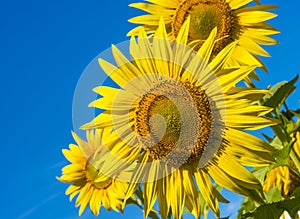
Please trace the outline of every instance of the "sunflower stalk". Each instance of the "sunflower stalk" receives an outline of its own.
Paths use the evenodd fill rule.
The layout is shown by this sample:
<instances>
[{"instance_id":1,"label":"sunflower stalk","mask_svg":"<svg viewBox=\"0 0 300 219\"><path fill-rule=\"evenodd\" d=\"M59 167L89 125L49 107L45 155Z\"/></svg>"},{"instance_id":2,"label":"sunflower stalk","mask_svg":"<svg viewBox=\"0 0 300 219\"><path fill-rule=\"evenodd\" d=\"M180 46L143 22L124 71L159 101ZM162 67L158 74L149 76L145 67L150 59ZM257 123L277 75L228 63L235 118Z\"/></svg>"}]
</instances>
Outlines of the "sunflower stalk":
<instances>
[{"instance_id":1,"label":"sunflower stalk","mask_svg":"<svg viewBox=\"0 0 300 219\"><path fill-rule=\"evenodd\" d=\"M295 165L298 170L298 173L300 173L300 159L294 149L295 148L291 148L290 155L291 158Z\"/></svg>"}]
</instances>

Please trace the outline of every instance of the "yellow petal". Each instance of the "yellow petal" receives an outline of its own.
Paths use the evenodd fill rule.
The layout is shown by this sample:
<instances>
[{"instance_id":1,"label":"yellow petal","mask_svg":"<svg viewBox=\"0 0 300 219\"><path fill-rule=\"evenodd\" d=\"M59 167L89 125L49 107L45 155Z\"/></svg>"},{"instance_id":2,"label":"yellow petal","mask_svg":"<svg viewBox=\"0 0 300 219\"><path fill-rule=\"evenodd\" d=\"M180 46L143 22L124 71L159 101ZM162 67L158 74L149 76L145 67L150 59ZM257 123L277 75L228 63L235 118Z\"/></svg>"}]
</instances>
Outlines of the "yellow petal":
<instances>
[{"instance_id":1,"label":"yellow petal","mask_svg":"<svg viewBox=\"0 0 300 219\"><path fill-rule=\"evenodd\" d=\"M222 50L219 52L217 56L213 59L209 65L214 72L216 72L217 75L218 73L218 71L222 69L224 65L231 56L233 52L234 50L235 52L236 45L238 41L236 41L228 45Z\"/></svg>"},{"instance_id":2,"label":"yellow petal","mask_svg":"<svg viewBox=\"0 0 300 219\"><path fill-rule=\"evenodd\" d=\"M237 14L239 21L241 25L249 24L253 24L262 22L273 18L277 16L276 14L270 12L262 11L251 11L249 12L244 12Z\"/></svg>"},{"instance_id":3,"label":"yellow petal","mask_svg":"<svg viewBox=\"0 0 300 219\"><path fill-rule=\"evenodd\" d=\"M208 63L210 59L211 54L214 47L215 40L217 33L217 28L214 28L211 32L209 36L202 46L201 47L198 52L198 53L202 58L203 56L204 62L205 60L207 64Z\"/></svg>"},{"instance_id":4,"label":"yellow petal","mask_svg":"<svg viewBox=\"0 0 300 219\"><path fill-rule=\"evenodd\" d=\"M157 182L155 181L153 182L148 182L143 184L144 188L144 192L145 196L144 201L144 217L147 218L157 198Z\"/></svg>"},{"instance_id":5,"label":"yellow petal","mask_svg":"<svg viewBox=\"0 0 300 219\"><path fill-rule=\"evenodd\" d=\"M213 186L209 178L206 173L204 173L200 168L198 171L194 173L196 180L197 184L202 195L205 200L216 216L218 219L220 215L220 214L217 197L213 195Z\"/></svg>"},{"instance_id":6,"label":"yellow petal","mask_svg":"<svg viewBox=\"0 0 300 219\"><path fill-rule=\"evenodd\" d=\"M236 14L237 13L252 11L262 11L273 10L278 8L278 6L267 4L263 5L258 5L254 6L246 7L236 10Z\"/></svg>"},{"instance_id":7,"label":"yellow petal","mask_svg":"<svg viewBox=\"0 0 300 219\"><path fill-rule=\"evenodd\" d=\"M91 129L107 127L112 126L112 114L102 113L99 115L90 122L85 124L82 127L81 125L81 129L85 130L89 130Z\"/></svg>"},{"instance_id":8,"label":"yellow petal","mask_svg":"<svg viewBox=\"0 0 300 219\"><path fill-rule=\"evenodd\" d=\"M279 124L279 121L275 119L271 118L264 118L255 116L243 115L239 115L238 117L234 116L228 116L226 119L226 124L228 127L235 128L240 128L250 130L255 130L270 126Z\"/></svg>"},{"instance_id":9,"label":"yellow petal","mask_svg":"<svg viewBox=\"0 0 300 219\"><path fill-rule=\"evenodd\" d=\"M255 68L254 66L243 66L238 69L234 71L233 71L229 74L223 75L219 77L218 78L223 91L225 93L231 88L250 74Z\"/></svg>"},{"instance_id":10,"label":"yellow petal","mask_svg":"<svg viewBox=\"0 0 300 219\"><path fill-rule=\"evenodd\" d=\"M250 38L243 36L244 37L240 37L239 41L239 45L243 47L248 51L253 54L256 54L261 56L270 57L269 53L266 51Z\"/></svg>"},{"instance_id":11,"label":"yellow petal","mask_svg":"<svg viewBox=\"0 0 300 219\"><path fill-rule=\"evenodd\" d=\"M166 180L168 179L164 178L157 181L157 187L159 188L157 192L159 208L160 210L160 214L162 218L162 219L166 219L168 215L170 206L169 205L166 198Z\"/></svg>"},{"instance_id":12,"label":"yellow petal","mask_svg":"<svg viewBox=\"0 0 300 219\"><path fill-rule=\"evenodd\" d=\"M230 6L233 10L241 7L246 5L252 1L253 0L230 0L229 3Z\"/></svg>"},{"instance_id":13,"label":"yellow petal","mask_svg":"<svg viewBox=\"0 0 300 219\"><path fill-rule=\"evenodd\" d=\"M231 58L235 59L240 65L255 66L260 67L264 65L254 56L242 47L238 45L237 45L234 50L232 54Z\"/></svg>"},{"instance_id":14,"label":"yellow petal","mask_svg":"<svg viewBox=\"0 0 300 219\"><path fill-rule=\"evenodd\" d=\"M180 0L163 0L165 1L159 0L146 0L149 2L153 3L157 5L159 5L166 8L177 8L179 6L180 2Z\"/></svg>"},{"instance_id":15,"label":"yellow petal","mask_svg":"<svg viewBox=\"0 0 300 219\"><path fill-rule=\"evenodd\" d=\"M218 185L236 193L238 193L244 195L248 195L247 190L241 186L237 184L237 183L234 179L229 176L221 169L216 165L214 165L209 168L209 173L210 175Z\"/></svg>"},{"instance_id":16,"label":"yellow petal","mask_svg":"<svg viewBox=\"0 0 300 219\"><path fill-rule=\"evenodd\" d=\"M228 128L228 130L225 134L226 140L228 137L228 141L231 142L236 145L245 147L253 150L265 152L271 152L275 150L268 144L261 139L248 133L236 129ZM247 143L245 143L245 139L247 139Z\"/></svg>"},{"instance_id":17,"label":"yellow petal","mask_svg":"<svg viewBox=\"0 0 300 219\"><path fill-rule=\"evenodd\" d=\"M127 6L142 10L151 14L155 14L163 16L171 16L173 10L168 9L159 5L154 4L140 3L132 3Z\"/></svg>"},{"instance_id":18,"label":"yellow petal","mask_svg":"<svg viewBox=\"0 0 300 219\"><path fill-rule=\"evenodd\" d=\"M100 215L99 214L100 208L100 198L99 191L96 189L95 189L92 195L90 202L90 206L92 213L96 216Z\"/></svg>"},{"instance_id":19,"label":"yellow petal","mask_svg":"<svg viewBox=\"0 0 300 219\"><path fill-rule=\"evenodd\" d=\"M188 41L189 28L190 24L190 16L188 16L188 17L185 21L180 30L176 38L176 42L186 45Z\"/></svg>"},{"instance_id":20,"label":"yellow petal","mask_svg":"<svg viewBox=\"0 0 300 219\"><path fill-rule=\"evenodd\" d=\"M184 204L185 202L185 192L184 192L181 172L180 170L176 170L171 174L170 181L170 187L169 194L166 194L170 197L170 201L172 212L173 217L174 215L174 219L181 219L182 217Z\"/></svg>"},{"instance_id":21,"label":"yellow petal","mask_svg":"<svg viewBox=\"0 0 300 219\"><path fill-rule=\"evenodd\" d=\"M148 15L143 15L135 17L132 18L128 20L130 22L135 24L139 24L152 25L152 26L160 24L159 23L159 22L161 15L156 15L148 14L150 15L146 14ZM166 22L167 23L171 22L171 18L167 16L165 17L164 18L164 19Z\"/></svg>"},{"instance_id":22,"label":"yellow petal","mask_svg":"<svg viewBox=\"0 0 300 219\"><path fill-rule=\"evenodd\" d=\"M93 187L90 188L90 189L84 197L83 197L79 211L79 216L81 216L83 212L86 208L89 203L90 200L93 192Z\"/></svg>"},{"instance_id":23,"label":"yellow petal","mask_svg":"<svg viewBox=\"0 0 300 219\"><path fill-rule=\"evenodd\" d=\"M260 182L246 169L237 162L236 161L235 159L230 156L224 155L222 155L218 161L218 164L224 171L225 172L232 177L237 181L238 181L238 184L241 185L246 188L252 189L256 189L260 188Z\"/></svg>"}]
</instances>

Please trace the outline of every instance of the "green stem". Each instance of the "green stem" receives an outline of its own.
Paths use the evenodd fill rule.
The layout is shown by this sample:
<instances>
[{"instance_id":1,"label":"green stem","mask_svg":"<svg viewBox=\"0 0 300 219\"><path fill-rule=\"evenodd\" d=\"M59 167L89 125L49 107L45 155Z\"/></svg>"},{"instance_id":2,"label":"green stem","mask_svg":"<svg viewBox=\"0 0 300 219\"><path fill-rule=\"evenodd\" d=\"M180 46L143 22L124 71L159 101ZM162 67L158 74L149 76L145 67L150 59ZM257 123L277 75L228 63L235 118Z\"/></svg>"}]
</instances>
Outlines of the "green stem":
<instances>
[{"instance_id":1,"label":"green stem","mask_svg":"<svg viewBox=\"0 0 300 219\"><path fill-rule=\"evenodd\" d=\"M289 111L289 109L285 101L284 103L283 103L285 108L288 113Z\"/></svg>"},{"instance_id":2,"label":"green stem","mask_svg":"<svg viewBox=\"0 0 300 219\"><path fill-rule=\"evenodd\" d=\"M293 147L292 147L290 152L290 156L292 160L297 168L300 174L300 159L296 153Z\"/></svg>"}]
</instances>

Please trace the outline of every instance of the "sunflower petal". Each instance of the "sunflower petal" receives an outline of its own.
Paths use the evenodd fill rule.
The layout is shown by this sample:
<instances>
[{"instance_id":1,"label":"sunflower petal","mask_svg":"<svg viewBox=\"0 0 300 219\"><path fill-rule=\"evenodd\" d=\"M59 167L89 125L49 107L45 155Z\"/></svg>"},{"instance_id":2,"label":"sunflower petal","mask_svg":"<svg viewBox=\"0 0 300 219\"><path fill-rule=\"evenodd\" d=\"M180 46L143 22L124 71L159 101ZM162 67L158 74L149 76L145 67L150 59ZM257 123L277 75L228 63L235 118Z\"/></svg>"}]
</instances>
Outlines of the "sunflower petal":
<instances>
[{"instance_id":1,"label":"sunflower petal","mask_svg":"<svg viewBox=\"0 0 300 219\"><path fill-rule=\"evenodd\" d=\"M240 8L246 5L252 1L253 0L233 0L229 1L229 4L231 8L235 10L235 9Z\"/></svg>"},{"instance_id":2,"label":"sunflower petal","mask_svg":"<svg viewBox=\"0 0 300 219\"><path fill-rule=\"evenodd\" d=\"M251 11L247 12L243 12L236 15L239 17L239 21L242 25L245 24L254 24L268 20L269 20L273 18L278 16L277 15L273 13L264 11Z\"/></svg>"},{"instance_id":3,"label":"sunflower petal","mask_svg":"<svg viewBox=\"0 0 300 219\"><path fill-rule=\"evenodd\" d=\"M229 175L239 182L237 183L239 184L246 188L252 189L256 188L254 189L260 188L260 182L246 169L239 164L233 157L225 155L222 155L218 161L219 166Z\"/></svg>"},{"instance_id":4,"label":"sunflower petal","mask_svg":"<svg viewBox=\"0 0 300 219\"><path fill-rule=\"evenodd\" d=\"M206 173L205 173L200 169L198 169L198 171L194 173L196 180L198 186L201 193L205 200L216 216L218 219L220 215L220 213L217 197L213 195L213 185L210 180Z\"/></svg>"},{"instance_id":5,"label":"sunflower petal","mask_svg":"<svg viewBox=\"0 0 300 219\"><path fill-rule=\"evenodd\" d=\"M184 204L185 202L185 191L184 193L182 178L181 171L176 170L171 174L170 181L170 193L167 195L170 195L170 201L172 212L172 213L174 216L174 218L182 218Z\"/></svg>"}]
</instances>

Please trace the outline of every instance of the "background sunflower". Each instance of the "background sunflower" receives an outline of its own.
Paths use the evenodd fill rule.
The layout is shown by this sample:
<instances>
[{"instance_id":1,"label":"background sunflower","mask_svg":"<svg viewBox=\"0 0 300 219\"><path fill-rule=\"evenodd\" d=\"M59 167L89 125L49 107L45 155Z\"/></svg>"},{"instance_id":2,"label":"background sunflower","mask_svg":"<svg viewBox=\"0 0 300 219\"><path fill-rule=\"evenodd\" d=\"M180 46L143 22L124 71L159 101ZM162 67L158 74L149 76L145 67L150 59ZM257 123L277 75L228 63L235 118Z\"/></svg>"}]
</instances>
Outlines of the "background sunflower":
<instances>
[{"instance_id":1,"label":"background sunflower","mask_svg":"<svg viewBox=\"0 0 300 219\"><path fill-rule=\"evenodd\" d=\"M238 40L237 46L228 62L228 66L251 65L259 66L266 70L266 68L258 56L270 56L268 52L263 49L260 45L275 45L277 41L269 37L280 32L266 22L277 15L268 11L276 8L276 6L270 5L247 5L253 0L242 0L240 1L232 0L153 0L149 0L142 3L135 3L128 5L146 12L149 14L139 16L129 19L130 22L143 25L146 31L150 33L154 31L158 25L160 17L163 17L166 22L166 28L171 38L176 37L181 27L188 16L191 16L191 22L189 32L189 41L198 40L200 44L206 39L213 28L218 27L217 37L218 41L214 47L213 54L215 55L222 50L225 46L234 41ZM128 33L129 36L137 34L139 27L136 27Z\"/></svg>"},{"instance_id":2,"label":"background sunflower","mask_svg":"<svg viewBox=\"0 0 300 219\"><path fill-rule=\"evenodd\" d=\"M70 143L69 150L63 149L63 155L72 163L62 168L62 176L57 179L65 183L71 184L66 191L66 195L70 195L70 202L77 194L76 207L80 206L79 214L80 216L89 204L91 210L94 215L98 216L100 211L101 206L110 211L112 209L118 212L123 210L122 207L127 189L129 184L118 180L117 177L122 171L122 167L111 160L110 161L107 154L116 152L115 156L125 151L117 147L109 147L107 144L111 136L110 129L105 130L87 131L87 142L84 141L74 133L72 133L77 145L71 144ZM109 171L115 174L107 175L108 171ZM125 152L126 158L129 154ZM128 194L130 199L132 194Z\"/></svg>"}]
</instances>

